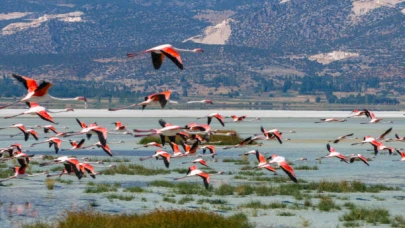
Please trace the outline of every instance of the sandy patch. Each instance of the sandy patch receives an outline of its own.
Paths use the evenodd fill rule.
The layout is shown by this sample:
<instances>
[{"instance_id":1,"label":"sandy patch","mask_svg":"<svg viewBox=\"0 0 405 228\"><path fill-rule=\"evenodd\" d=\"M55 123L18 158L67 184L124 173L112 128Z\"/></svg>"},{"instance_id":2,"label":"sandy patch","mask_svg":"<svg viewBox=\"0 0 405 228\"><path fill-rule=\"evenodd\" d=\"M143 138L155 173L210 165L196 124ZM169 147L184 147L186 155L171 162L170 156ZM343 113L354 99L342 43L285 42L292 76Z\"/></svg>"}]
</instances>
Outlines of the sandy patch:
<instances>
[{"instance_id":1,"label":"sandy patch","mask_svg":"<svg viewBox=\"0 0 405 228\"><path fill-rule=\"evenodd\" d=\"M332 62L348 58L353 57L357 57L360 55L357 53L350 52L336 51L332 51L334 52L327 53L323 53L315 55L309 56L308 59L312 61L316 61L323 64L328 64Z\"/></svg>"},{"instance_id":2,"label":"sandy patch","mask_svg":"<svg viewBox=\"0 0 405 228\"><path fill-rule=\"evenodd\" d=\"M193 18L203 21L205 21L209 22L213 25L220 23L235 14L235 12L230 10L219 11L207 10L202 10L204 11L199 11Z\"/></svg>"},{"instance_id":3,"label":"sandy patch","mask_svg":"<svg viewBox=\"0 0 405 228\"><path fill-rule=\"evenodd\" d=\"M291 1L289 0L281 0L280 3L280 4L285 3Z\"/></svg>"},{"instance_id":4,"label":"sandy patch","mask_svg":"<svg viewBox=\"0 0 405 228\"><path fill-rule=\"evenodd\" d=\"M405 0L359 0L353 2L353 6L352 10L354 14L352 19L364 15L373 10L384 6L385 7L395 7L395 5L400 3L405 2Z\"/></svg>"},{"instance_id":5,"label":"sandy patch","mask_svg":"<svg viewBox=\"0 0 405 228\"><path fill-rule=\"evenodd\" d=\"M183 42L191 41L196 43L211 44L226 44L231 34L231 29L230 22L231 22L235 21L231 19L228 19L224 20L220 23L213 26L209 26L205 29L203 34L192 37L185 40Z\"/></svg>"},{"instance_id":6,"label":"sandy patch","mask_svg":"<svg viewBox=\"0 0 405 228\"><path fill-rule=\"evenodd\" d=\"M66 22L81 22L83 21L81 17L84 13L79 11L75 11L77 12L73 12L64 14L49 15L45 14L45 15L33 20L30 22L22 22L12 23L8 25L1 30L3 36L4 35L11 35L21 31L23 31L30 28L34 28L38 27L43 23L49 20L55 19Z\"/></svg>"},{"instance_id":7,"label":"sandy patch","mask_svg":"<svg viewBox=\"0 0 405 228\"><path fill-rule=\"evenodd\" d=\"M0 20L8 20L20 18L25 17L27 15L31 14L31 12L13 12L9 13L1 13L0 16Z\"/></svg>"}]
</instances>

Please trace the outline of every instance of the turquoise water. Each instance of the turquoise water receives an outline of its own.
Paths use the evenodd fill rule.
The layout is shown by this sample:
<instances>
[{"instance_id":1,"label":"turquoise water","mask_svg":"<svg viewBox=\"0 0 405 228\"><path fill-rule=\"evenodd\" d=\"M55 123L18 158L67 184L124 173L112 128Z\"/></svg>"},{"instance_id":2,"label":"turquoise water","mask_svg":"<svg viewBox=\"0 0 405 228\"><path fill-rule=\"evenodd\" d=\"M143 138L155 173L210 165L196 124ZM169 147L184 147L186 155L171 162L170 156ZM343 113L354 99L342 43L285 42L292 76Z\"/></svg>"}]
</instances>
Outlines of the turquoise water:
<instances>
[{"instance_id":1,"label":"turquoise water","mask_svg":"<svg viewBox=\"0 0 405 228\"><path fill-rule=\"evenodd\" d=\"M337 144L330 144L339 152L346 155L360 153L368 157L373 156L372 148L369 144L352 146L351 143L360 141L366 135L377 137L387 129L393 127L392 132L387 137L394 138L394 133L405 136L405 122L403 118L385 118L393 123L386 124L359 124L367 121L366 118L352 118L342 123L328 123L314 124L320 118L289 118L263 118L259 121L227 123L225 129L234 129L243 137L260 134L260 125L269 130L276 128L283 132L284 141L281 145L275 141L264 141L263 147L239 148L227 150L217 149L218 157L218 162L213 162L210 158L206 158L210 166L216 170L231 173L237 173L242 168L231 163L222 162L223 158L237 158L247 150L256 149L267 156L274 154L282 155L297 165L317 165L320 170L297 170L296 175L299 179L312 180L360 180L368 184L384 184L392 186L405 187L403 170L405 163L397 161L401 158L396 154L389 156L386 152L382 152L371 162L369 167L360 162L346 164L334 158L323 159L321 163L315 159L328 154L325 144L339 136L353 132L357 140L344 140ZM95 202L100 205L97 210L109 212L143 212L145 207L151 208L159 201L164 191L156 189L142 197L147 197L147 202L142 201L139 196L129 202L116 200L111 202L104 196L108 194L87 194L83 192L88 182L93 181L97 183L121 183L122 187L140 186L145 188L149 180L169 180L184 175L173 172L167 175L159 175L151 177L118 175L112 176L97 176L95 181L89 177L78 180L74 177L63 176L62 179L74 181L71 185L62 184L57 182L53 191L46 190L43 176L24 179L17 179L6 182L1 187L2 196L0 200L0 220L5 221L2 226L17 225L36 220L52 221L64 214L65 210L84 208L88 207L90 203ZM120 141L125 141L120 144L109 144L115 157L129 159L134 163L138 163L151 168L164 168L162 160L149 159L143 162L138 161L140 157L148 156L154 154L155 148L144 148L133 150L139 140L129 135L117 135L109 134L108 142L112 143ZM92 118L84 117L79 119L88 124L94 122L110 129L114 129L113 121L121 121L130 129L143 129L160 128L157 117L145 118ZM0 147L4 147L16 142L23 144L30 154L41 155L55 155L53 148L49 148L46 143L29 148L25 146L35 142L31 137L27 142L23 142L22 135L11 138L7 135L19 133L19 129L0 130ZM98 149L91 150L60 151L58 155L65 155L81 157L94 156L100 158L107 158L106 154ZM61 131L79 131L80 127L74 118L54 118L60 123L54 126ZM0 127L5 127L15 123L22 123L27 126L38 124L47 125L47 123L36 118L17 118L3 120ZM164 118L167 122L181 126L193 122L204 123L205 119L183 118ZM212 185L216 187L223 183L235 183L231 175L225 175L212 177ZM170 169L181 168L186 168L190 165L181 162L194 160L190 158L172 159ZM384 144L397 148L405 147L403 142L388 142ZM213 120L212 129L224 129L217 121ZM41 136L39 141L46 139L49 135L44 134L42 129L37 129ZM65 137L61 147L65 149L71 148ZM90 141L86 141L85 146L97 142L97 137L93 136ZM201 184L199 179L189 178L184 180ZM249 158L252 168L256 161L253 156ZM36 167L32 170L46 170L46 167ZM82 139L85 135L72 137L72 139ZM303 157L308 161L294 161ZM170 147L166 146L167 151L171 152ZM158 203L164 207L166 203ZM279 170L279 175L285 175ZM97 170L104 169L98 166ZM9 160L8 165L13 166Z\"/></svg>"}]
</instances>

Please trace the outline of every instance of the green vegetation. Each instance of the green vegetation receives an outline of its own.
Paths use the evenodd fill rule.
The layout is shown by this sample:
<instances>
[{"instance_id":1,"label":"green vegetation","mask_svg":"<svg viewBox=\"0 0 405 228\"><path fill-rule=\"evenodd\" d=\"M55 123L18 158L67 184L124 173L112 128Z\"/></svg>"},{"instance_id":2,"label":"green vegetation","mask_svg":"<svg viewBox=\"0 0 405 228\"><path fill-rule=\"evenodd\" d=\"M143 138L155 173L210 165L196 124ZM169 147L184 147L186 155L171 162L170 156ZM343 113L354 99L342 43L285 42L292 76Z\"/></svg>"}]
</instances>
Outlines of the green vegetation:
<instances>
[{"instance_id":1,"label":"green vegetation","mask_svg":"<svg viewBox=\"0 0 405 228\"><path fill-rule=\"evenodd\" d=\"M136 187L129 187L124 189L124 192L138 193L142 193L146 191L146 190L140 187L134 186Z\"/></svg>"},{"instance_id":2,"label":"green vegetation","mask_svg":"<svg viewBox=\"0 0 405 228\"><path fill-rule=\"evenodd\" d=\"M182 198L178 201L178 204L183 204L194 201L194 198L193 198L189 196L186 196Z\"/></svg>"},{"instance_id":3,"label":"green vegetation","mask_svg":"<svg viewBox=\"0 0 405 228\"><path fill-rule=\"evenodd\" d=\"M54 187L56 180L53 178L45 178L44 182L48 190L53 190L54 188Z\"/></svg>"},{"instance_id":4,"label":"green vegetation","mask_svg":"<svg viewBox=\"0 0 405 228\"><path fill-rule=\"evenodd\" d=\"M283 203L279 202L272 202L268 204L263 203L260 201L251 201L251 202L244 204L239 205L240 208L245 208L262 209L269 209L286 208L287 206L287 205Z\"/></svg>"},{"instance_id":5,"label":"green vegetation","mask_svg":"<svg viewBox=\"0 0 405 228\"><path fill-rule=\"evenodd\" d=\"M67 180L59 178L57 178L56 181L60 183L63 183L69 185L73 183L73 180L67 179Z\"/></svg>"},{"instance_id":6,"label":"green vegetation","mask_svg":"<svg viewBox=\"0 0 405 228\"><path fill-rule=\"evenodd\" d=\"M375 208L371 209L362 207L352 207L354 208L350 208L350 211L346 213L341 217L340 218L341 221L349 222L364 221L376 225L380 223L383 224L388 224L391 222L390 219L389 211L385 209L379 208Z\"/></svg>"},{"instance_id":7,"label":"green vegetation","mask_svg":"<svg viewBox=\"0 0 405 228\"><path fill-rule=\"evenodd\" d=\"M340 210L341 208L335 204L335 203L331 197L324 196L323 198L322 196L318 204L318 207L320 211L328 211L336 209L336 210Z\"/></svg>"},{"instance_id":8,"label":"green vegetation","mask_svg":"<svg viewBox=\"0 0 405 228\"><path fill-rule=\"evenodd\" d=\"M312 166L302 165L300 166L294 166L294 170L318 170L318 167L316 165Z\"/></svg>"},{"instance_id":9,"label":"green vegetation","mask_svg":"<svg viewBox=\"0 0 405 228\"><path fill-rule=\"evenodd\" d=\"M197 204L201 204L205 203L212 204L227 204L227 201L223 199L199 199L197 202Z\"/></svg>"},{"instance_id":10,"label":"green vegetation","mask_svg":"<svg viewBox=\"0 0 405 228\"><path fill-rule=\"evenodd\" d=\"M295 216L295 214L290 212L281 212L276 214L279 216Z\"/></svg>"},{"instance_id":11,"label":"green vegetation","mask_svg":"<svg viewBox=\"0 0 405 228\"><path fill-rule=\"evenodd\" d=\"M121 185L122 184L117 183L113 184L109 184L105 183L96 184L92 182L88 182L88 186L85 190L84 192L87 193L94 193L111 192L116 192Z\"/></svg>"},{"instance_id":12,"label":"green vegetation","mask_svg":"<svg viewBox=\"0 0 405 228\"><path fill-rule=\"evenodd\" d=\"M105 197L111 201L115 199L116 199L124 201L130 201L134 199L135 197L131 195L124 195L114 194L110 194Z\"/></svg>"},{"instance_id":13,"label":"green vegetation","mask_svg":"<svg viewBox=\"0 0 405 228\"><path fill-rule=\"evenodd\" d=\"M162 174L169 174L170 172L169 170L163 169L150 169L140 165L134 164L119 164L118 166L114 168L110 168L102 171L102 174L107 175L123 174L130 175L143 175L148 176Z\"/></svg>"}]
</instances>

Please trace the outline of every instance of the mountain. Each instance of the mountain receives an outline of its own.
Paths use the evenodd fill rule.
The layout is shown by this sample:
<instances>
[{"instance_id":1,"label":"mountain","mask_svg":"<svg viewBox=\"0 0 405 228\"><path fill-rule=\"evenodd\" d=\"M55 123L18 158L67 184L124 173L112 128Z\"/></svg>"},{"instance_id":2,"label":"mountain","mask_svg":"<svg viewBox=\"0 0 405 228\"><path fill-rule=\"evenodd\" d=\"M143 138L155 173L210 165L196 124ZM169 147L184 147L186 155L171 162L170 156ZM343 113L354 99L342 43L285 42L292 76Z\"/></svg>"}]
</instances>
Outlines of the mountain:
<instances>
[{"instance_id":1,"label":"mountain","mask_svg":"<svg viewBox=\"0 0 405 228\"><path fill-rule=\"evenodd\" d=\"M403 88L405 47L405 0L343 0L339 1L287 0L271 0L254 2L243 0L192 0L154 1L140 0L126 1L122 0L112 1L101 0L89 1L50 1L3 0L5 7L0 8L0 73L8 77L12 72L40 79L52 80L56 84L66 81L94 84L95 88L104 86L110 88L101 93L88 93L94 96L117 96L123 89L142 94L162 89L174 89L181 94L206 96L210 95L227 94L231 96L253 96L258 93L291 92L298 94L311 94L344 92L361 93L383 93L389 96L402 96L405 92ZM182 53L185 70L181 71L167 59L159 71L153 69L149 55L129 59L125 56L129 52L140 51L165 43L169 43L182 48L204 48L204 53ZM325 81L320 87L303 88L308 80ZM16 95L11 92L0 95Z\"/></svg>"}]
</instances>

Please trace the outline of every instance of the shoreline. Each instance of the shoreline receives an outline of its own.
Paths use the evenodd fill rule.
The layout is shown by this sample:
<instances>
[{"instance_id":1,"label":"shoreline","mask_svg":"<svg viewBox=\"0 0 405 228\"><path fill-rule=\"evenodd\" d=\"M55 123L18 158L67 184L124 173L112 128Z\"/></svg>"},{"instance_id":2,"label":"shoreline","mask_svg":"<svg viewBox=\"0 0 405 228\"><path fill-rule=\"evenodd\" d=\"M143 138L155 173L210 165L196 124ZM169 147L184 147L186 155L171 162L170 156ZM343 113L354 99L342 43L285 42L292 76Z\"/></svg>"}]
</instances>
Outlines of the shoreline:
<instances>
[{"instance_id":1,"label":"shoreline","mask_svg":"<svg viewBox=\"0 0 405 228\"><path fill-rule=\"evenodd\" d=\"M149 117L153 118L155 117L159 118L163 117L170 118L178 118L189 117L193 118L202 117L214 113L218 113L225 117L233 115L240 116L245 115L249 118L326 118L346 118L350 115L350 111L327 111L285 110L220 110L216 109L192 110L155 109L143 110L132 110L110 111L103 109L77 109L73 112L55 113L50 113L50 115L55 117L78 118L92 117L109 118L107 117L116 118L142 118ZM380 118L405 118L404 113L400 111L374 111L375 115ZM0 111L0 117L3 117L17 114L27 110L28 109L8 109ZM24 115L20 117L38 117L35 115ZM59 111L64 109L52 109L52 111Z\"/></svg>"}]
</instances>

